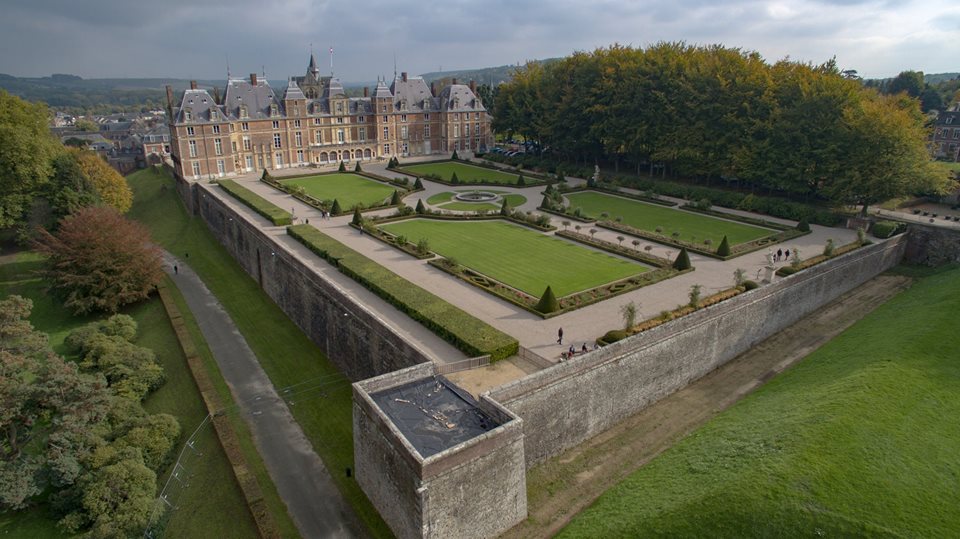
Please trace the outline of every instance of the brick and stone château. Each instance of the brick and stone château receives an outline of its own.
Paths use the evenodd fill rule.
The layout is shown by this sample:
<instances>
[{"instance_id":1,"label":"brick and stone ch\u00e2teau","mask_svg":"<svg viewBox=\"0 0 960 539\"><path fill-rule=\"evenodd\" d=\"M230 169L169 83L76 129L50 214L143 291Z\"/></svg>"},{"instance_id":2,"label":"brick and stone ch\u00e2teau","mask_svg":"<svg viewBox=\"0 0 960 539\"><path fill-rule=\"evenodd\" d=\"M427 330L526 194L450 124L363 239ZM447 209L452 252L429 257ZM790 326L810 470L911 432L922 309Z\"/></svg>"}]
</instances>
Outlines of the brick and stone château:
<instances>
[{"instance_id":1,"label":"brick and stone ch\u00e2teau","mask_svg":"<svg viewBox=\"0 0 960 539\"><path fill-rule=\"evenodd\" d=\"M363 97L347 97L339 78L320 77L312 54L306 77L291 78L283 92L274 90L267 81L252 73L248 79L228 79L222 99L192 82L176 106L169 86L167 94L170 115L171 153L178 176L194 179L230 176L262 170L398 157L442 154L483 149L492 144L491 118L478 96L473 81L468 85L453 83L438 91L419 77L409 77L404 71L389 86L381 79L371 94L365 87Z\"/></svg>"}]
</instances>

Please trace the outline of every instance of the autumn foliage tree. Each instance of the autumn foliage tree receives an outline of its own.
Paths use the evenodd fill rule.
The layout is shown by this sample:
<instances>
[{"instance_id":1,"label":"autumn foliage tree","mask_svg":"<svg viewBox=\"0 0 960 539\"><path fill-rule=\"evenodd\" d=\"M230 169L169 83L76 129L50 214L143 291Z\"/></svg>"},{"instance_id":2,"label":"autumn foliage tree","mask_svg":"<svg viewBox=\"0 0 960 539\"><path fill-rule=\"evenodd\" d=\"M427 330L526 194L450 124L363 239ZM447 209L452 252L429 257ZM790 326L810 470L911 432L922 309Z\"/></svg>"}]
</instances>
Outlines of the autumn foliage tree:
<instances>
[{"instance_id":1,"label":"autumn foliage tree","mask_svg":"<svg viewBox=\"0 0 960 539\"><path fill-rule=\"evenodd\" d=\"M41 229L35 242L36 249L48 256L48 263L44 273L54 293L62 298L65 306L79 315L97 311L116 312L124 305L145 299L162 278L160 251L151 241L148 231L141 225L126 219L112 207L87 207L62 219L54 235Z\"/></svg>"},{"instance_id":2,"label":"autumn foliage tree","mask_svg":"<svg viewBox=\"0 0 960 539\"><path fill-rule=\"evenodd\" d=\"M133 198L132 193L125 179L112 167L94 152L75 149L68 149L69 153L73 156L80 168L94 186L102 202L116 209L121 213L126 213L132 205Z\"/></svg>"}]
</instances>

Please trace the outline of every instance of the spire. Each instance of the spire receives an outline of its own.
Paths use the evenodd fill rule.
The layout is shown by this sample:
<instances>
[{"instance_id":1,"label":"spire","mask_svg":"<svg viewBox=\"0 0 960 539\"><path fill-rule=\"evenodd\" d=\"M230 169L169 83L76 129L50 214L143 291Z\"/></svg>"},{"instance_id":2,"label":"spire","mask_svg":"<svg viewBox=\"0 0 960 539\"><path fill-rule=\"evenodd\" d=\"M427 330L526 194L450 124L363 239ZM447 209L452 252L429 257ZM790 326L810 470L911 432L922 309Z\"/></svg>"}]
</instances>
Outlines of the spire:
<instances>
[{"instance_id":1,"label":"spire","mask_svg":"<svg viewBox=\"0 0 960 539\"><path fill-rule=\"evenodd\" d=\"M311 50L310 58L308 68L308 73L312 73L316 75L320 72L319 71L313 51Z\"/></svg>"}]
</instances>

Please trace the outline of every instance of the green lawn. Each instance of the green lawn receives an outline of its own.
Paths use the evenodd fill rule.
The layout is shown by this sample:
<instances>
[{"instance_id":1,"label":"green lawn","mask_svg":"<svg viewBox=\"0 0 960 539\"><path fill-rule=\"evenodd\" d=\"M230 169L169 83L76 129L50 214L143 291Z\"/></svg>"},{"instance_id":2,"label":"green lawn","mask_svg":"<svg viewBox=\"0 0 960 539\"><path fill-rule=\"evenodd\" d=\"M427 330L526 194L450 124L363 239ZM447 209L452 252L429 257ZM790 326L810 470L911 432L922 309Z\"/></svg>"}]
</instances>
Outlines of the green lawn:
<instances>
[{"instance_id":1,"label":"green lawn","mask_svg":"<svg viewBox=\"0 0 960 539\"><path fill-rule=\"evenodd\" d=\"M257 531L234 478L228 462L211 427L199 432L196 446L204 448L204 457L190 461L186 469L192 488L171 491L171 500L182 509L170 513L165 531L172 537L214 537L229 528L235 537L257 537ZM183 432L174 452L179 452L183 444L205 417L207 413L159 298L154 298L123 310L138 322L138 335L136 344L153 350L165 372L166 383L144 401L144 408L151 413L170 413L178 419ZM35 327L51 336L50 342L58 353L65 354L64 339L72 330L103 316L74 317L56 300L44 292L44 285L33 272L42 266L42 258L34 253L23 251L0 266L0 297L15 293L33 299L34 307L30 320ZM58 537L62 536L46 506L42 504L28 511L6 514L0 517L0 533L15 537ZM162 488L170 469L158 477L158 488Z\"/></svg>"},{"instance_id":2,"label":"green lawn","mask_svg":"<svg viewBox=\"0 0 960 539\"><path fill-rule=\"evenodd\" d=\"M960 537L960 377L958 315L960 311L960 269L954 268L924 278L792 368L723 413L607 492L563 530L562 537L863 537Z\"/></svg>"},{"instance_id":3,"label":"green lawn","mask_svg":"<svg viewBox=\"0 0 960 539\"><path fill-rule=\"evenodd\" d=\"M593 192L566 194L572 208L580 207L585 215L599 220L604 212L608 213L611 220L618 216L623 218L623 223L638 229L655 232L657 227L662 227L662 234L669 236L676 232L680 232L680 240L702 243L705 239L711 239L714 246L718 246L725 234L732 246L773 234L775 231L745 224L713 218L708 216L601 193Z\"/></svg>"},{"instance_id":4,"label":"green lawn","mask_svg":"<svg viewBox=\"0 0 960 539\"><path fill-rule=\"evenodd\" d=\"M149 170L130 175L127 180L136 194L131 216L147 225L156 241L178 256L190 255L185 261L197 272L222 304L245 337L276 388L283 388L311 380L319 382L308 386L289 408L329 470L334 481L373 537L389 537L389 530L352 477L347 478L343 470L353 466L352 425L352 404L349 382L309 339L284 314L216 241L201 220L187 215L174 189L172 179L166 173L156 174ZM275 517L290 520L272 484L268 482L269 500Z\"/></svg>"},{"instance_id":5,"label":"green lawn","mask_svg":"<svg viewBox=\"0 0 960 539\"><path fill-rule=\"evenodd\" d=\"M451 201L458 192L469 192L474 191L471 189L454 192L442 192L431 196L425 201L431 205L438 205L445 209L455 209L463 211L474 211L480 209L500 209L500 204L461 202L456 200L450 204L444 204ZM506 199L508 206L513 208L526 203L527 198L522 195L510 193L503 191L489 190L489 192L502 195L502 199Z\"/></svg>"},{"instance_id":6,"label":"green lawn","mask_svg":"<svg viewBox=\"0 0 960 539\"><path fill-rule=\"evenodd\" d=\"M346 173L336 173L285 180L280 182L287 185L302 186L308 194L320 200L338 200L342 209L347 210L358 204L368 206L382 202L390 198L396 189L386 184L372 180L356 174Z\"/></svg>"},{"instance_id":7,"label":"green lawn","mask_svg":"<svg viewBox=\"0 0 960 539\"><path fill-rule=\"evenodd\" d=\"M500 221L480 221L472 222L414 219L383 225L383 229L398 235L405 235L415 243L421 238L428 238L431 250L510 286L539 297L548 285L552 286L554 293L560 297L648 271L647 267L519 226Z\"/></svg>"},{"instance_id":8,"label":"green lawn","mask_svg":"<svg viewBox=\"0 0 960 539\"><path fill-rule=\"evenodd\" d=\"M518 175L492 169L474 166L463 163L451 162L430 163L415 165L405 165L397 170L402 171L411 171L422 175L429 174L437 174L445 180L450 181L455 171L459 181L464 183L481 182L513 185L517 183ZM524 178L527 183L538 181L530 178Z\"/></svg>"}]
</instances>

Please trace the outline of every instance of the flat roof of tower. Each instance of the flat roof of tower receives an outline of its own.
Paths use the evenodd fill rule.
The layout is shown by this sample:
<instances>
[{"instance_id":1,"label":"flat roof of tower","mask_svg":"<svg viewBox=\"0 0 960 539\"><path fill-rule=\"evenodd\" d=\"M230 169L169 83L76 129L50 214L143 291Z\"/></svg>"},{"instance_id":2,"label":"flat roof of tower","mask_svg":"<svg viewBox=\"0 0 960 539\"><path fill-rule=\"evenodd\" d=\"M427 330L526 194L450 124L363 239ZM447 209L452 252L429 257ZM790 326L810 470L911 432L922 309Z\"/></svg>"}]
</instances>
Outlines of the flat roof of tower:
<instances>
[{"instance_id":1,"label":"flat roof of tower","mask_svg":"<svg viewBox=\"0 0 960 539\"><path fill-rule=\"evenodd\" d=\"M501 424L479 409L477 401L440 375L421 379L369 395L420 454L424 459L496 428Z\"/></svg>"}]
</instances>

